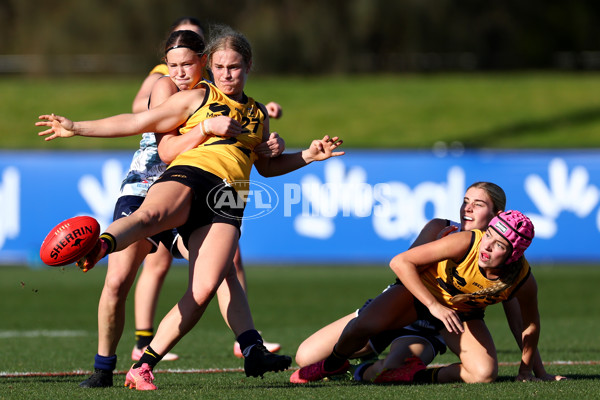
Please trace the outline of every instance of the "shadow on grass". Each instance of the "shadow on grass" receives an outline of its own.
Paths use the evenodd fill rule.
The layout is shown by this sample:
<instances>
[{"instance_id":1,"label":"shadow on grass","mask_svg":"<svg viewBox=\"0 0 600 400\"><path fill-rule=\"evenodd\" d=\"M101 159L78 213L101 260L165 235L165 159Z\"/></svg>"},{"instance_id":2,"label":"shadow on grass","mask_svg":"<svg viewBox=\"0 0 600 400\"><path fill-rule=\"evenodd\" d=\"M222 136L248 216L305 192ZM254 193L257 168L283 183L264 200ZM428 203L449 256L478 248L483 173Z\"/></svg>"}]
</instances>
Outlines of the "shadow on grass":
<instances>
[{"instance_id":1,"label":"shadow on grass","mask_svg":"<svg viewBox=\"0 0 600 400\"><path fill-rule=\"evenodd\" d=\"M577 381L596 381L600 379L600 374L592 374L588 375L582 374L563 374L568 380ZM497 383L504 382L515 382L515 376L499 376L496 380Z\"/></svg>"},{"instance_id":2,"label":"shadow on grass","mask_svg":"<svg viewBox=\"0 0 600 400\"><path fill-rule=\"evenodd\" d=\"M594 381L600 380L600 374L587 375L583 374L575 374L571 375L565 375L568 379L573 380L596 380Z\"/></svg>"},{"instance_id":3,"label":"shadow on grass","mask_svg":"<svg viewBox=\"0 0 600 400\"><path fill-rule=\"evenodd\" d=\"M34 381L37 383L72 383L77 385L86 378L77 376L68 376L64 377L60 376L52 376L48 377L38 376L22 376L18 377L0 377L0 385L9 384L13 383L14 384L24 383L28 381Z\"/></svg>"},{"instance_id":4,"label":"shadow on grass","mask_svg":"<svg viewBox=\"0 0 600 400\"><path fill-rule=\"evenodd\" d=\"M457 138L466 147L474 148L481 147L482 143L488 145L492 145L497 138L508 139L518 137L526 133L536 132L540 136L549 130L564 126L575 126L598 122L600 121L600 107L593 107L577 110L572 112L543 119L517 122L506 126L501 126L485 131L480 132L476 134L470 133L462 139ZM542 148L544 143L540 143Z\"/></svg>"}]
</instances>

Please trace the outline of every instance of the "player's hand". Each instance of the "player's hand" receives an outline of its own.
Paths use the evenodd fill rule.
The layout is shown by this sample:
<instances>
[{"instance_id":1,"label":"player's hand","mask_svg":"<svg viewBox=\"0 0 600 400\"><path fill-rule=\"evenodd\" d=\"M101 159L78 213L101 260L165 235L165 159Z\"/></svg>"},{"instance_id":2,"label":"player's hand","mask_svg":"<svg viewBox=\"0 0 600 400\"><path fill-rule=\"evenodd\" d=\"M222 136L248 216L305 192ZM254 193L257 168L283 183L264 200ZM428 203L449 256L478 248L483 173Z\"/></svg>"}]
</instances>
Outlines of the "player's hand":
<instances>
[{"instance_id":1,"label":"player's hand","mask_svg":"<svg viewBox=\"0 0 600 400\"><path fill-rule=\"evenodd\" d=\"M204 120L205 135L210 135L226 137L235 137L245 132L240 123L234 119L226 116L218 116Z\"/></svg>"},{"instance_id":2,"label":"player's hand","mask_svg":"<svg viewBox=\"0 0 600 400\"><path fill-rule=\"evenodd\" d=\"M99 239L95 245L89 253L76 262L77 267L79 267L84 273L93 268L106 254L108 247L105 242Z\"/></svg>"},{"instance_id":3,"label":"player's hand","mask_svg":"<svg viewBox=\"0 0 600 400\"><path fill-rule=\"evenodd\" d=\"M278 103L274 102L270 102L265 105L267 111L270 118L279 119L282 115L282 108Z\"/></svg>"},{"instance_id":4,"label":"player's hand","mask_svg":"<svg viewBox=\"0 0 600 400\"><path fill-rule=\"evenodd\" d=\"M544 381L555 381L568 380L568 378L564 376L556 375L554 375L547 373L543 375L538 377L539 380Z\"/></svg>"},{"instance_id":5,"label":"player's hand","mask_svg":"<svg viewBox=\"0 0 600 400\"><path fill-rule=\"evenodd\" d=\"M437 239L440 239L458 230L459 229L458 227L454 225L451 225L446 227L439 232L437 236Z\"/></svg>"},{"instance_id":6,"label":"player's hand","mask_svg":"<svg viewBox=\"0 0 600 400\"><path fill-rule=\"evenodd\" d=\"M464 332L464 328L462 322L455 311L437 302L430 306L429 310L433 316L443 322L448 332L453 333L460 333Z\"/></svg>"},{"instance_id":7,"label":"player's hand","mask_svg":"<svg viewBox=\"0 0 600 400\"><path fill-rule=\"evenodd\" d=\"M272 132L269 137L268 141L261 143L254 148L254 151L259 157L268 158L276 157L282 154L285 149L285 141L281 138L277 132Z\"/></svg>"},{"instance_id":8,"label":"player's hand","mask_svg":"<svg viewBox=\"0 0 600 400\"><path fill-rule=\"evenodd\" d=\"M303 152L303 158L309 162L314 161L322 161L332 157L340 156L346 153L342 151L338 152L334 151L344 142L338 137L331 138L326 134L323 139L319 140L313 140L309 148Z\"/></svg>"},{"instance_id":9,"label":"player's hand","mask_svg":"<svg viewBox=\"0 0 600 400\"><path fill-rule=\"evenodd\" d=\"M59 137L64 138L71 137L75 135L74 128L74 122L64 117L53 114L48 115L41 115L37 118L43 121L34 123L37 126L45 126L50 128L37 134L40 136L47 136L44 141L49 141Z\"/></svg>"}]
</instances>

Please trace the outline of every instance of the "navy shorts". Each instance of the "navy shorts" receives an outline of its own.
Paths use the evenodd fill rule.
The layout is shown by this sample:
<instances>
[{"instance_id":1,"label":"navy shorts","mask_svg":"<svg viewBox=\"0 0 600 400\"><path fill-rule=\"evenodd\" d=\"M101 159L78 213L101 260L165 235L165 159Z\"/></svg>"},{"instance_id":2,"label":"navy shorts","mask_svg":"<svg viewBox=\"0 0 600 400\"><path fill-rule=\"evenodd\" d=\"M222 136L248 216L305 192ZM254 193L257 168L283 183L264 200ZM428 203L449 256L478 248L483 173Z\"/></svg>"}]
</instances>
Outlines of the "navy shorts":
<instances>
[{"instance_id":1,"label":"navy shorts","mask_svg":"<svg viewBox=\"0 0 600 400\"><path fill-rule=\"evenodd\" d=\"M437 331L429 324L424 321L418 321L410 325L399 329L393 329L384 331L372 336L369 340L369 344L375 353L380 354L396 339L403 337L418 337L427 341L432 347L435 355L446 353L446 344L439 334L439 330ZM368 299L361 308L357 310L357 315L369 305L373 299Z\"/></svg>"},{"instance_id":2,"label":"navy shorts","mask_svg":"<svg viewBox=\"0 0 600 400\"><path fill-rule=\"evenodd\" d=\"M445 327L442 321L436 318L430 313L429 309L413 296L414 305L419 320L423 320L427 321L439 331L446 328ZM457 311L457 314L462 322L473 320L483 320L485 315L485 309L475 309L467 312L463 312ZM388 288L394 286L398 285L403 286L402 282L397 278L395 283L388 286ZM363 308L368 304L366 302Z\"/></svg>"},{"instance_id":3,"label":"navy shorts","mask_svg":"<svg viewBox=\"0 0 600 400\"><path fill-rule=\"evenodd\" d=\"M174 181L182 184L192 189L194 196L188 218L185 224L176 229L181 236L186 247L192 232L201 227L215 223L225 223L235 226L240 234L240 232L244 209L244 202L240 200L236 191L220 177L196 167L179 165L167 169L153 185L168 181Z\"/></svg>"},{"instance_id":4,"label":"navy shorts","mask_svg":"<svg viewBox=\"0 0 600 400\"><path fill-rule=\"evenodd\" d=\"M430 312L428 308L415 298L414 298L414 306L417 312L418 318L421 320L425 320L429 322L439 331L446 328L442 321L434 317ZM482 309L476 309L469 312L461 312L457 311L457 314L461 321L462 322L466 322L472 320L483 320L486 312Z\"/></svg>"},{"instance_id":5,"label":"navy shorts","mask_svg":"<svg viewBox=\"0 0 600 400\"><path fill-rule=\"evenodd\" d=\"M176 246L178 234L176 229L170 229L172 230L167 230L146 238L152 245L151 253L156 252L160 243L163 243L175 258L183 258ZM113 217L113 220L115 220L128 216L138 209L146 197L139 196L127 195L119 197L115 206Z\"/></svg>"}]
</instances>

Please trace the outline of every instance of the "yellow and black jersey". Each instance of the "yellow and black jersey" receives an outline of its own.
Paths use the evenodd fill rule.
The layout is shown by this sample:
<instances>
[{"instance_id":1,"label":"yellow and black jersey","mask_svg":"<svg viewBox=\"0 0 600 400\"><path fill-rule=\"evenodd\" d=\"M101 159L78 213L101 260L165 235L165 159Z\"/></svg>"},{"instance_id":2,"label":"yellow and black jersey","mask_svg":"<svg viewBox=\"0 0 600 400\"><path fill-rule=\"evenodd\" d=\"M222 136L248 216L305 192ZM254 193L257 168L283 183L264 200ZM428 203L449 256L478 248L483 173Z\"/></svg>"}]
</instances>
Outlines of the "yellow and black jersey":
<instances>
[{"instance_id":1,"label":"yellow and black jersey","mask_svg":"<svg viewBox=\"0 0 600 400\"><path fill-rule=\"evenodd\" d=\"M460 262L456 263L451 260L445 260L421 272L421 279L430 292L434 295L439 302L459 312L466 312L477 309L484 309L488 305L497 303L506 300L523 284L530 274L530 267L527 261L523 258L518 262L522 265L517 278L511 286L500 292L493 295L485 295L477 296L464 302L454 304L450 299L454 296L462 293L469 294L491 287L499 281L487 279L480 270L478 263L479 255L479 246L484 233L479 230L472 230L473 234L470 249Z\"/></svg>"},{"instance_id":2,"label":"yellow and black jersey","mask_svg":"<svg viewBox=\"0 0 600 400\"><path fill-rule=\"evenodd\" d=\"M156 65L150 72L148 75L151 75L156 73L158 74L165 75L169 75L169 71L167 65L163 63Z\"/></svg>"},{"instance_id":3,"label":"yellow and black jersey","mask_svg":"<svg viewBox=\"0 0 600 400\"><path fill-rule=\"evenodd\" d=\"M242 104L229 98L211 83L203 82L207 90L207 95L203 104L182 126L179 130L181 134L185 134L205 119L223 115L238 120L244 129L244 133L234 138L228 137L210 136L199 146L177 156L170 166L183 165L198 167L232 183L236 182L236 188L247 189L252 166L257 157L253 150L255 146L262 142L265 115L255 100L244 96Z\"/></svg>"}]
</instances>

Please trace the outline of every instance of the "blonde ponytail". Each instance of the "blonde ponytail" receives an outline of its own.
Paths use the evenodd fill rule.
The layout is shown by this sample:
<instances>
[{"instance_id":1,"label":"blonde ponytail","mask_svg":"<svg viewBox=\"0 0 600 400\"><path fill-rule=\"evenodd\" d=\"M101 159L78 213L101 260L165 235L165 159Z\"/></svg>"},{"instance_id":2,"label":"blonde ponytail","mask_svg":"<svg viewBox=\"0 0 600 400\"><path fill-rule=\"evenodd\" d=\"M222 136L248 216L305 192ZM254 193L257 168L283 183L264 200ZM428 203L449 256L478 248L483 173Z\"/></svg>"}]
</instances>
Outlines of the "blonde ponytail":
<instances>
[{"instance_id":1,"label":"blonde ponytail","mask_svg":"<svg viewBox=\"0 0 600 400\"><path fill-rule=\"evenodd\" d=\"M472 293L455 295L450 299L454 303L460 303L477 298L483 298L492 300L493 298L503 291L511 287L515 282L523 266L522 257L520 259L510 264L504 266L506 273L493 285L489 287Z\"/></svg>"}]
</instances>

